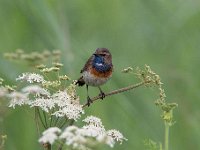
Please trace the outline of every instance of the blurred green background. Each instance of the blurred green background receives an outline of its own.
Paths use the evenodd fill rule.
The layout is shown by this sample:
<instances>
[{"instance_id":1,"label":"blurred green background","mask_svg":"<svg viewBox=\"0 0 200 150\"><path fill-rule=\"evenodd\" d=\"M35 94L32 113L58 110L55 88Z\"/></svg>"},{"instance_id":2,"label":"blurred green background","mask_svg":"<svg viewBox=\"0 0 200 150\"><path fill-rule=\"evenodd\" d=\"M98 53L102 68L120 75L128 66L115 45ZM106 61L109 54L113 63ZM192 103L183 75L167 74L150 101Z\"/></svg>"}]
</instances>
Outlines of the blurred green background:
<instances>
[{"instance_id":1,"label":"blurred green background","mask_svg":"<svg viewBox=\"0 0 200 150\"><path fill-rule=\"evenodd\" d=\"M130 66L134 67L147 64L161 76L167 96L167 100L171 102L177 102L179 106L174 113L176 124L170 129L170 149L177 150L200 149L200 114L200 95L199 93L200 81L200 1L198 0L132 0L101 0L99 1L93 0L0 0L0 76L12 83L19 74L28 70L27 64L16 64L5 60L2 54L20 48L30 52L35 50L37 51L58 49L62 50L63 54L62 61L65 65L64 72L69 75L72 79L76 79L80 76L79 72L85 62L97 47L108 47L112 53L115 69L112 79L102 87L107 92L139 81L131 75L122 74L121 69ZM160 110L154 105L154 101L157 97L157 91L145 88L139 88L135 90L107 98L107 100L97 102L86 110L86 115L94 115L102 118L102 121L107 129L115 128L121 131L128 140L121 145L116 145L114 149L119 150L144 149L143 140L149 138L155 141L163 142L164 136L164 126L160 116ZM1 106L0 115L0 134L7 134L8 138L5 147L6 150L32 150L41 149L39 144L34 122L28 113L19 108L12 110ZM78 90L82 101L85 101L86 92L84 87ZM97 94L98 90L94 88L90 88L91 96ZM109 149L107 146L102 149Z\"/></svg>"}]
</instances>

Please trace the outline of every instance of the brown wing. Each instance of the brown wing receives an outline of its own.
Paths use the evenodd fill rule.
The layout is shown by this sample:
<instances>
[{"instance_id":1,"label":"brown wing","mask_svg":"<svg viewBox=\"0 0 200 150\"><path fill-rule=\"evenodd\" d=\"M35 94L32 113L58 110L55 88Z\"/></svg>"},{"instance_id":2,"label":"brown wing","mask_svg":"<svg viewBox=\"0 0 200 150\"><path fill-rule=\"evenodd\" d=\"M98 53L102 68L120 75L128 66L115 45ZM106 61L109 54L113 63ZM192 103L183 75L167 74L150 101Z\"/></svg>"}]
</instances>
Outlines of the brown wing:
<instances>
[{"instance_id":1,"label":"brown wing","mask_svg":"<svg viewBox=\"0 0 200 150\"><path fill-rule=\"evenodd\" d=\"M80 73L82 73L87 70L88 70L89 66L91 66L94 58L93 54L87 61L83 68L81 69Z\"/></svg>"}]
</instances>

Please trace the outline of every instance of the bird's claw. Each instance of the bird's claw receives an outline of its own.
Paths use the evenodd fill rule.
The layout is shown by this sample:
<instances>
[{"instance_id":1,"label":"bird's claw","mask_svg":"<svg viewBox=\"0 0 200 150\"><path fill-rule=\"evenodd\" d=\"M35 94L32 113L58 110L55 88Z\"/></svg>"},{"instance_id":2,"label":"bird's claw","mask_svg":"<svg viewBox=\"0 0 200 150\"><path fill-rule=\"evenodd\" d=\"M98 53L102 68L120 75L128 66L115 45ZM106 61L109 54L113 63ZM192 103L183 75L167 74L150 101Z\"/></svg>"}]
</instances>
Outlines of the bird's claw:
<instances>
[{"instance_id":1,"label":"bird's claw","mask_svg":"<svg viewBox=\"0 0 200 150\"><path fill-rule=\"evenodd\" d=\"M87 99L87 106L89 107L91 103L93 103L92 99L88 96Z\"/></svg>"},{"instance_id":2,"label":"bird's claw","mask_svg":"<svg viewBox=\"0 0 200 150\"><path fill-rule=\"evenodd\" d=\"M101 91L99 95L103 101L104 97L105 99L105 93Z\"/></svg>"}]
</instances>

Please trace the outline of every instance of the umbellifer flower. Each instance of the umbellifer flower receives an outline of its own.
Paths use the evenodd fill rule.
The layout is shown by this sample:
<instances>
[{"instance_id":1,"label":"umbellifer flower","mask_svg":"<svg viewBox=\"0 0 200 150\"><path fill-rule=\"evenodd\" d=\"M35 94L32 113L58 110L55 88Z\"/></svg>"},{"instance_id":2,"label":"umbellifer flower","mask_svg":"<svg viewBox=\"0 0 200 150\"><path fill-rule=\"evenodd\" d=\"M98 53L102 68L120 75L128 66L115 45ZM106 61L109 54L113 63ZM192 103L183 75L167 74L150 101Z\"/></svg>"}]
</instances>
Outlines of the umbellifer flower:
<instances>
[{"instance_id":1,"label":"umbellifer flower","mask_svg":"<svg viewBox=\"0 0 200 150\"><path fill-rule=\"evenodd\" d=\"M107 133L107 138L106 143L111 147L113 147L116 141L121 143L119 144L122 144L123 140L128 140L122 135L123 134L118 131L119 130L112 129L110 130L109 130L105 133Z\"/></svg>"},{"instance_id":2,"label":"umbellifer flower","mask_svg":"<svg viewBox=\"0 0 200 150\"><path fill-rule=\"evenodd\" d=\"M90 116L83 120L83 121L87 123L88 124L80 128L74 125L66 127L64 131L58 136L57 134L52 136L51 134L49 135L46 133L49 133L49 129L47 129L44 133L43 131L43 136L41 137L39 141L43 141L42 143L46 142L53 143L54 139L59 139L67 145L73 148L73 149L82 150L89 150L89 147L93 146L94 148L95 144L103 143L108 145L111 147L113 147L116 142L120 142L120 144L121 144L123 140L127 140L120 132L114 129L106 131L103 125L102 124L101 119L98 118L93 116ZM46 140L48 139L46 138L50 139L50 135L52 137L51 140ZM44 136L45 134L45 138Z\"/></svg>"},{"instance_id":3,"label":"umbellifer flower","mask_svg":"<svg viewBox=\"0 0 200 150\"><path fill-rule=\"evenodd\" d=\"M60 91L56 92L56 93L52 95L52 99L53 98L55 103L60 107L64 107L68 104L71 103L70 96L67 92L68 91Z\"/></svg>"},{"instance_id":4,"label":"umbellifer flower","mask_svg":"<svg viewBox=\"0 0 200 150\"><path fill-rule=\"evenodd\" d=\"M81 129L75 126L69 126L69 128L68 126L60 136L60 137L58 138L63 139L65 140L65 144L68 145L69 145L76 149L82 150L86 150L88 148L84 145L87 143L87 140L82 133L81 131L80 133Z\"/></svg>"},{"instance_id":5,"label":"umbellifer flower","mask_svg":"<svg viewBox=\"0 0 200 150\"><path fill-rule=\"evenodd\" d=\"M38 141L43 144L48 143L53 144L56 139L58 139L58 134L62 131L58 128L56 127L53 127L49 128L42 133L42 136Z\"/></svg>"},{"instance_id":6,"label":"umbellifer flower","mask_svg":"<svg viewBox=\"0 0 200 150\"><path fill-rule=\"evenodd\" d=\"M21 77L20 75L17 79L16 77L16 80L26 81L30 83L35 83L33 82L41 83L45 81L42 75L34 73L23 73Z\"/></svg>"},{"instance_id":7,"label":"umbellifer flower","mask_svg":"<svg viewBox=\"0 0 200 150\"><path fill-rule=\"evenodd\" d=\"M102 124L101 119L94 116L89 116L83 120L85 122L89 124L91 124L98 127L99 125L101 128Z\"/></svg>"},{"instance_id":8,"label":"umbellifer flower","mask_svg":"<svg viewBox=\"0 0 200 150\"><path fill-rule=\"evenodd\" d=\"M102 136L104 135L106 130L105 129L101 121L101 119L94 116L89 116L87 117L82 121L87 123L88 124L82 127L86 132L85 133L86 136L97 137L98 139L98 136Z\"/></svg>"},{"instance_id":9,"label":"umbellifer flower","mask_svg":"<svg viewBox=\"0 0 200 150\"><path fill-rule=\"evenodd\" d=\"M33 101L29 103L30 107L35 107L35 106L39 107L46 112L50 112L48 111L53 108L55 105L55 104L52 98L46 98L41 97L37 98Z\"/></svg>"},{"instance_id":10,"label":"umbellifer flower","mask_svg":"<svg viewBox=\"0 0 200 150\"><path fill-rule=\"evenodd\" d=\"M22 92L30 94L33 94L37 96L43 96L41 95L45 96L48 96L49 98L50 94L46 89L39 87L41 86L35 85L29 85L31 86L24 87L22 90Z\"/></svg>"},{"instance_id":11,"label":"umbellifer flower","mask_svg":"<svg viewBox=\"0 0 200 150\"><path fill-rule=\"evenodd\" d=\"M74 119L76 122L78 118L79 119L81 115L81 113L85 113L84 112L81 105L75 104L67 104L65 107L61 108L57 111L52 114L53 115L57 116L58 117L63 117L65 116L70 119Z\"/></svg>"},{"instance_id":12,"label":"umbellifer flower","mask_svg":"<svg viewBox=\"0 0 200 150\"><path fill-rule=\"evenodd\" d=\"M65 116L70 119L74 119L76 122L78 118L79 119L84 112L83 108L82 107L79 103L79 97L77 96L75 96L75 91L73 90L67 90L63 91L59 91L52 96L53 99L55 103L59 108L60 109L56 111L51 115L54 115L58 117L63 117Z\"/></svg>"},{"instance_id":13,"label":"umbellifer flower","mask_svg":"<svg viewBox=\"0 0 200 150\"><path fill-rule=\"evenodd\" d=\"M83 126L82 129L84 129L84 135L90 137L94 137L98 139L100 135L101 136L104 136L105 132L105 128L102 126L87 125Z\"/></svg>"},{"instance_id":14,"label":"umbellifer flower","mask_svg":"<svg viewBox=\"0 0 200 150\"><path fill-rule=\"evenodd\" d=\"M25 104L29 104L27 103L29 102L28 95L23 93L17 92L13 92L9 94L8 93L8 97L11 99L9 107L11 107L15 108L15 105L19 105L20 106Z\"/></svg>"}]
</instances>

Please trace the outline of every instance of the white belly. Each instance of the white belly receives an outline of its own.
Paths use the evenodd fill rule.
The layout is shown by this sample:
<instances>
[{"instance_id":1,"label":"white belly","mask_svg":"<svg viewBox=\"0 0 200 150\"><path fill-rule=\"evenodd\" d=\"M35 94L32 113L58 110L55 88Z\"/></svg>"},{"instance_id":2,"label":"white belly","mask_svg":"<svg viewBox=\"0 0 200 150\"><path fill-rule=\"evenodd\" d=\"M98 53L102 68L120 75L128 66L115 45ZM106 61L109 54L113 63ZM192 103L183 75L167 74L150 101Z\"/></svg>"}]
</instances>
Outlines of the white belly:
<instances>
[{"instance_id":1,"label":"white belly","mask_svg":"<svg viewBox=\"0 0 200 150\"><path fill-rule=\"evenodd\" d=\"M86 72L86 71L82 73L83 78L86 84L92 86L99 86L107 82L109 78L97 78L97 77L93 75L88 72Z\"/></svg>"}]
</instances>

